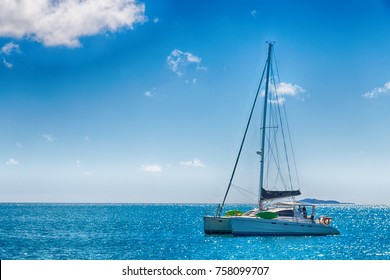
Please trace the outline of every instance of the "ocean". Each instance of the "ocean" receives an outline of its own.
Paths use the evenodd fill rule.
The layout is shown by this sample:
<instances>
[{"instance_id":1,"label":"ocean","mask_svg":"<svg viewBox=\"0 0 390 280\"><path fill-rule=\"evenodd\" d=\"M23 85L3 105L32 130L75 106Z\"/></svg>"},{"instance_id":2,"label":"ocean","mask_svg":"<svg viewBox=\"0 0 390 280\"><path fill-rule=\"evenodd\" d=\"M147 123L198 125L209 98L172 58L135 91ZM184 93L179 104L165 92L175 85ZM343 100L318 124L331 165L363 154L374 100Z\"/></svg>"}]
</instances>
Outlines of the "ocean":
<instances>
[{"instance_id":1,"label":"ocean","mask_svg":"<svg viewBox=\"0 0 390 280\"><path fill-rule=\"evenodd\" d=\"M0 259L5 260L390 260L390 206L336 205L317 205L317 215L326 214L334 218L332 224L342 233L337 236L243 237L221 236L211 236L203 234L203 215L215 213L216 205L206 204L60 204L0 203ZM250 209L251 205L228 205L226 209Z\"/></svg>"}]
</instances>

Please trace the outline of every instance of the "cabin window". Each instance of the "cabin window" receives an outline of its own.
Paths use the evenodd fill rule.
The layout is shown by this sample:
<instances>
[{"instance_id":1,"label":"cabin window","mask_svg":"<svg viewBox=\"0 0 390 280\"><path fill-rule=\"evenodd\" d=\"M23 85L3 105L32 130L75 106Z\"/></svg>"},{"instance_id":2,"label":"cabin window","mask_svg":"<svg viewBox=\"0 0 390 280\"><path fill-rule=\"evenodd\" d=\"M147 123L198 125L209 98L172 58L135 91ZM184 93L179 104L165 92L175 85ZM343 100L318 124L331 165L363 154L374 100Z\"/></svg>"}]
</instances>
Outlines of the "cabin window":
<instances>
[{"instance_id":1,"label":"cabin window","mask_svg":"<svg viewBox=\"0 0 390 280\"><path fill-rule=\"evenodd\" d=\"M279 214L277 215L280 216L293 217L294 215L294 214L293 210L281 210L275 213Z\"/></svg>"}]
</instances>

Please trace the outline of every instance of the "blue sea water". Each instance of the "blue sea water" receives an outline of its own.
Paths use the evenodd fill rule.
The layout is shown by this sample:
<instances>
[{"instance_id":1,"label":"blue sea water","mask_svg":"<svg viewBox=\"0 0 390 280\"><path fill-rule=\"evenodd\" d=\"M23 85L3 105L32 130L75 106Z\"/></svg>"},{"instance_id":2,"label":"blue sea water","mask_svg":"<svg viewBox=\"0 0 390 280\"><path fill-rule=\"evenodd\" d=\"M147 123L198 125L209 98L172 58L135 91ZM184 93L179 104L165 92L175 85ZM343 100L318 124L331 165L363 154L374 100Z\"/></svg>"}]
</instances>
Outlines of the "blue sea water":
<instances>
[{"instance_id":1,"label":"blue sea water","mask_svg":"<svg viewBox=\"0 0 390 280\"><path fill-rule=\"evenodd\" d=\"M390 260L390 206L324 205L317 206L317 215L326 214L333 217L333 225L341 231L340 236L272 237L252 237L208 236L203 233L203 215L215 213L216 206L208 204L28 204L0 203L0 259L13 259L22 260L29 259L60 260L64 259L145 260L153 259L158 260L203 260L216 259L220 260L241 259L293 260ZM249 209L250 205L232 205L231 208Z\"/></svg>"}]
</instances>

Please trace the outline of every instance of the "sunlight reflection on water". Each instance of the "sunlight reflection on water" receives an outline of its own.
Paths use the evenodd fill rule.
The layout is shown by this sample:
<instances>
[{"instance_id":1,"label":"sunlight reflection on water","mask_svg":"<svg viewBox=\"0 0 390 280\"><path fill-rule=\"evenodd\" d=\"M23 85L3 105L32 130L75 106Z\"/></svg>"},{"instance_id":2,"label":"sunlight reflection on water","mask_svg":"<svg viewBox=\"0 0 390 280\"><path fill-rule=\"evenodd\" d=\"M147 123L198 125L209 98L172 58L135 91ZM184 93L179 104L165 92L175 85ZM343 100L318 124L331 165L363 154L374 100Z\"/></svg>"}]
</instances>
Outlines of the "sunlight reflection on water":
<instances>
[{"instance_id":1,"label":"sunlight reflection on water","mask_svg":"<svg viewBox=\"0 0 390 280\"><path fill-rule=\"evenodd\" d=\"M203 214L215 211L215 205L202 204L0 204L0 259L179 259L247 259L308 260L312 259L323 260L329 259L344 260L390 259L390 241L389 232L390 206L376 206L342 205L332 206L318 205L317 215L327 214L333 217L333 224L342 233L338 236L270 237L252 237L208 236L203 233ZM233 205L232 208L248 209L251 205Z\"/></svg>"}]
</instances>

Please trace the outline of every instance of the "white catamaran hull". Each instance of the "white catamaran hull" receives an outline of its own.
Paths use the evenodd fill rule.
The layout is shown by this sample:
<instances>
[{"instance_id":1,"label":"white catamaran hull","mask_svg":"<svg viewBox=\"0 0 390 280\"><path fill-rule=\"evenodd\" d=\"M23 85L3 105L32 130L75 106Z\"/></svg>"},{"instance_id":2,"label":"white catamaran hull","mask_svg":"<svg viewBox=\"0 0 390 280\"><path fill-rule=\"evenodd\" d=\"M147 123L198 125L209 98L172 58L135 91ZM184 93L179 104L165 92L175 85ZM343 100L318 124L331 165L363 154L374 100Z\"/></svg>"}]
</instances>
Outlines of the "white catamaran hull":
<instances>
[{"instance_id":1,"label":"white catamaran hull","mask_svg":"<svg viewBox=\"0 0 390 280\"><path fill-rule=\"evenodd\" d=\"M224 217L208 216L204 216L204 232L207 234L230 234L232 233L231 222L231 217Z\"/></svg>"},{"instance_id":2,"label":"white catamaran hull","mask_svg":"<svg viewBox=\"0 0 390 280\"><path fill-rule=\"evenodd\" d=\"M339 231L333 227L317 223L310 221L309 222L303 221L294 220L274 219L266 219L250 217L235 217L231 218L231 222L232 234L235 236L266 236L273 235L271 236L294 235L338 235Z\"/></svg>"}]
</instances>

